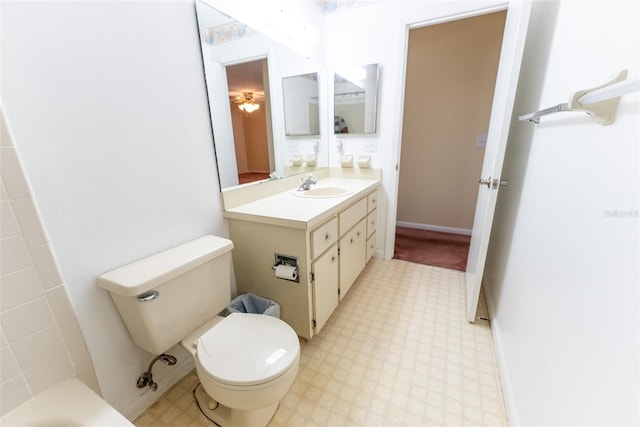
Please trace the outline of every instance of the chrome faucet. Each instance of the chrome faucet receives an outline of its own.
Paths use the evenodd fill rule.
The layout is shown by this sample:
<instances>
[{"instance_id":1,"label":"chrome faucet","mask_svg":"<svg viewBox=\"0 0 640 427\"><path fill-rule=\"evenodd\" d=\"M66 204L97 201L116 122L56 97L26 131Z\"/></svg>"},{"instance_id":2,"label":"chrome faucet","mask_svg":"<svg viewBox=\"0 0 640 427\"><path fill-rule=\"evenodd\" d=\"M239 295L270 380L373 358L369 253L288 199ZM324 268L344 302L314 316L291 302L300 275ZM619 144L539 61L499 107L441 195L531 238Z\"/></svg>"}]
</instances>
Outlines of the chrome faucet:
<instances>
[{"instance_id":1,"label":"chrome faucet","mask_svg":"<svg viewBox=\"0 0 640 427\"><path fill-rule=\"evenodd\" d=\"M299 187L297 191L306 191L310 189L311 185L315 184L318 182L317 181L313 179L313 175L309 174Z\"/></svg>"}]
</instances>

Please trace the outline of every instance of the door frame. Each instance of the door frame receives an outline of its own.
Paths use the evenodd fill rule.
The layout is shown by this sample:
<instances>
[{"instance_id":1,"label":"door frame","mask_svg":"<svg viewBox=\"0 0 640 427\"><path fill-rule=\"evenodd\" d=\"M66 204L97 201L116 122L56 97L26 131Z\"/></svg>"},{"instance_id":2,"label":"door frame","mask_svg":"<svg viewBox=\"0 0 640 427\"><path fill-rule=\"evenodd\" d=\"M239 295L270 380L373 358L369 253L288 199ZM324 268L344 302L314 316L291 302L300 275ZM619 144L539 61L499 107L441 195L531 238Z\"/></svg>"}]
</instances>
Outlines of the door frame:
<instances>
[{"instance_id":1,"label":"door frame","mask_svg":"<svg viewBox=\"0 0 640 427\"><path fill-rule=\"evenodd\" d=\"M474 17L507 9L507 15L502 40L502 51L508 45L523 43L520 47L524 46L531 7L531 0L520 1L510 0L504 3L421 21L409 22L404 27L404 49L401 55L402 79L400 95L400 123L403 123L404 113L404 99L406 88L406 80L409 38L409 33L411 29ZM493 138L487 140L487 149L483 163L482 172L486 173L488 156L492 155L489 150L497 152L499 158L491 166L494 170L494 177L500 176L508 132L512 114L510 109L501 112L495 105L509 104L509 99L514 100L517 86L512 80L503 83L498 79L501 69L520 69L522 55L507 49L501 52L489 124L498 123L500 137L498 142ZM493 204L486 209L482 221L477 220L481 199L487 200L479 190L472 234L472 244L478 267L484 265L488 245L489 235L481 236L481 243L477 242L480 228L485 235L490 232L497 195L490 197L487 203ZM392 199L395 203L389 203L387 226L385 243L385 259L393 258L395 243L395 232L397 217L400 176L399 170L402 146L402 126L398 128L398 142L395 154L395 184ZM467 316L469 321L473 321L476 310L482 272L471 274L467 271L464 276L467 282L477 282L476 296L468 290L471 284L467 283ZM517 83L517 74L514 81Z\"/></svg>"},{"instance_id":2,"label":"door frame","mask_svg":"<svg viewBox=\"0 0 640 427\"><path fill-rule=\"evenodd\" d=\"M409 22L402 25L402 37L403 49L399 52L398 59L400 61L402 82L398 86L400 97L399 103L400 109L398 116L400 125L397 131L397 139L398 143L392 156L396 159L395 168L394 187L388 205L388 212L384 252L386 260L393 258L395 243L395 228L398 210L398 197L400 182L400 164L402 148L402 125L404 118L404 99L405 95L409 39L409 31L416 28L445 23L506 10L508 19L509 9L514 6L515 0L511 0L478 9L472 9L459 13L445 15L430 19ZM505 26L503 37L517 37L519 32ZM511 66L516 58L501 58L499 66L505 61Z\"/></svg>"}]
</instances>

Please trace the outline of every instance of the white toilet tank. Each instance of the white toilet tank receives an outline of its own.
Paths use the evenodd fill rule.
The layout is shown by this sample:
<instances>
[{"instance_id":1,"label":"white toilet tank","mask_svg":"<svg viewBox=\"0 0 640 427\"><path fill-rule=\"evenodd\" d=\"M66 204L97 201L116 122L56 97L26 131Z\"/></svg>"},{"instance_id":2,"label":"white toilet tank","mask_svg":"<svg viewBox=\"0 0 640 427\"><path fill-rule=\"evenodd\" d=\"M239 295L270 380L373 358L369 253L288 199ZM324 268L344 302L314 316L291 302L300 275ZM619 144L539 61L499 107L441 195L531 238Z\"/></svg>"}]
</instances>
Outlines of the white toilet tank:
<instances>
[{"instance_id":1,"label":"white toilet tank","mask_svg":"<svg viewBox=\"0 0 640 427\"><path fill-rule=\"evenodd\" d=\"M205 236L143 259L104 274L97 279L97 285L109 291L135 343L142 348L155 355L162 354L175 345L197 328L213 318L227 306L231 299L230 290L231 252L234 246L230 240L214 236Z\"/></svg>"}]
</instances>

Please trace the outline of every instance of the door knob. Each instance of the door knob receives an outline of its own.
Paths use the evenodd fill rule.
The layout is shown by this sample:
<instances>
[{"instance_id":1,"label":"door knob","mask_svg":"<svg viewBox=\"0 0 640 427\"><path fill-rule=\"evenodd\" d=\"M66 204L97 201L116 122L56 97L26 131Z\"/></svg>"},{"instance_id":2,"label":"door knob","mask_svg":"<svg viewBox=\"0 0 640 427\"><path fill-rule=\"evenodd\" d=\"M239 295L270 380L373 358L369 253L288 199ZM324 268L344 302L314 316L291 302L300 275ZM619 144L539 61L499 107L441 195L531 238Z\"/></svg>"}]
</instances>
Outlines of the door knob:
<instances>
[{"instance_id":1,"label":"door knob","mask_svg":"<svg viewBox=\"0 0 640 427\"><path fill-rule=\"evenodd\" d=\"M479 182L480 185L485 185L489 188L491 188L492 182L492 178L490 177L487 179L480 179Z\"/></svg>"},{"instance_id":2,"label":"door knob","mask_svg":"<svg viewBox=\"0 0 640 427\"><path fill-rule=\"evenodd\" d=\"M510 185L508 180L503 180L493 179L490 177L487 179L480 179L479 182L480 185L485 185L490 189L496 189L500 186L506 186Z\"/></svg>"}]
</instances>

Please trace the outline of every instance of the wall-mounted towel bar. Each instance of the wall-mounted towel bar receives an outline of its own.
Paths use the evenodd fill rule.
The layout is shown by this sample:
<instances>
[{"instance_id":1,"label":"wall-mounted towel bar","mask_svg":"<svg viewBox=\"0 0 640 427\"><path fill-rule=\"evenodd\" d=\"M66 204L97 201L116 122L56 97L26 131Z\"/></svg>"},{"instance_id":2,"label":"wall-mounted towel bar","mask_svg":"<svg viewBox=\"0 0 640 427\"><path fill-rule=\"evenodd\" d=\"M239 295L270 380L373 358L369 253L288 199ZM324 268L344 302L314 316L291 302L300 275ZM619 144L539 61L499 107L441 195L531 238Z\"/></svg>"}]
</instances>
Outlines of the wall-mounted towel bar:
<instances>
[{"instance_id":1,"label":"wall-mounted towel bar","mask_svg":"<svg viewBox=\"0 0 640 427\"><path fill-rule=\"evenodd\" d=\"M626 81L628 70L623 70L612 80L600 86L595 88L577 91L571 97L568 103L564 103L522 116L519 116L519 121L528 120L536 124L540 122L540 117L557 112L568 111L581 111L593 116L600 125L608 125L614 122L618 103L621 96L630 93L640 90L640 80Z\"/></svg>"}]
</instances>

